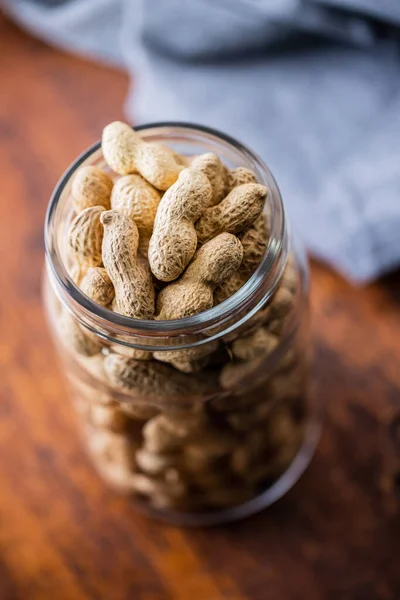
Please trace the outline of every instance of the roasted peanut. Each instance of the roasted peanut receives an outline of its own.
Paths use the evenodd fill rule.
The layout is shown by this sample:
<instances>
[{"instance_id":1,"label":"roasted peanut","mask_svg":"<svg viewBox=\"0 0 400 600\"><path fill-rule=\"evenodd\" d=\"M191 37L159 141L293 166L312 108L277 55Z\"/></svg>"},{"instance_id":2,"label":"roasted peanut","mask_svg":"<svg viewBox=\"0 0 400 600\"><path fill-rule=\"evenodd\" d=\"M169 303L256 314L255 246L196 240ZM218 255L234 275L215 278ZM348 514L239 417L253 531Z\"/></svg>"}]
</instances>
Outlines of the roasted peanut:
<instances>
[{"instance_id":1,"label":"roasted peanut","mask_svg":"<svg viewBox=\"0 0 400 600\"><path fill-rule=\"evenodd\" d=\"M116 344L111 346L111 350L115 353L125 357L132 358L136 360L151 360L153 356L152 352L144 350L126 346Z\"/></svg>"},{"instance_id":2,"label":"roasted peanut","mask_svg":"<svg viewBox=\"0 0 400 600\"><path fill-rule=\"evenodd\" d=\"M184 404L190 398L205 394L216 383L209 381L203 381L193 376L189 376L179 372L165 364L148 361L140 361L113 354L104 358L104 366L109 381L115 388L135 394L139 398L152 399L155 405L159 403L170 405Z\"/></svg>"},{"instance_id":3,"label":"roasted peanut","mask_svg":"<svg viewBox=\"0 0 400 600\"><path fill-rule=\"evenodd\" d=\"M261 356L265 357L270 354L278 346L279 338L269 332L264 328L261 327L253 333L247 336L240 337L232 343L232 351L235 357L241 360L250 361L257 359Z\"/></svg>"},{"instance_id":4,"label":"roasted peanut","mask_svg":"<svg viewBox=\"0 0 400 600\"><path fill-rule=\"evenodd\" d=\"M135 468L135 446L130 438L122 434L119 434L104 430L98 430L88 429L86 433L86 437L88 448L97 469L104 479L121 491L126 492L133 491L132 478Z\"/></svg>"},{"instance_id":5,"label":"roasted peanut","mask_svg":"<svg viewBox=\"0 0 400 600\"><path fill-rule=\"evenodd\" d=\"M87 272L80 284L81 291L92 300L98 304L104 306L108 306L113 299L115 294L113 285L105 269L101 267L91 267Z\"/></svg>"},{"instance_id":6,"label":"roasted peanut","mask_svg":"<svg viewBox=\"0 0 400 600\"><path fill-rule=\"evenodd\" d=\"M215 352L219 346L218 341L213 341L196 347L175 351L157 351L153 353L154 358L162 362L166 362L171 364L180 371L187 373L195 372L202 369L208 362L209 356Z\"/></svg>"},{"instance_id":7,"label":"roasted peanut","mask_svg":"<svg viewBox=\"0 0 400 600\"><path fill-rule=\"evenodd\" d=\"M240 271L249 275L253 273L259 265L267 248L269 236L269 227L266 215L263 212L255 221L251 227L245 232L238 235L243 247L243 260L241 266Z\"/></svg>"},{"instance_id":8,"label":"roasted peanut","mask_svg":"<svg viewBox=\"0 0 400 600\"><path fill-rule=\"evenodd\" d=\"M122 412L132 419L139 421L146 421L154 417L159 413L159 409L145 404L141 404L127 403L120 402L119 404Z\"/></svg>"},{"instance_id":9,"label":"roasted peanut","mask_svg":"<svg viewBox=\"0 0 400 600\"><path fill-rule=\"evenodd\" d=\"M245 362L228 363L222 368L219 379L221 387L224 389L230 390L236 388L244 380L248 380L250 376L256 373L262 363L262 356L260 358Z\"/></svg>"},{"instance_id":10,"label":"roasted peanut","mask_svg":"<svg viewBox=\"0 0 400 600\"><path fill-rule=\"evenodd\" d=\"M202 173L192 168L182 170L177 182L169 188L162 198L158 207L152 236L150 240L148 256L151 269L154 275L162 281L171 281L177 278L184 270L194 255L197 245L197 236L194 227L194 223L201 215L211 201L212 191L208 178Z\"/></svg>"},{"instance_id":11,"label":"roasted peanut","mask_svg":"<svg viewBox=\"0 0 400 600\"><path fill-rule=\"evenodd\" d=\"M134 221L127 215L112 210L104 212L101 216L101 221L104 227L104 235L102 252L103 262L109 276L114 286L115 292L115 305L116 311L123 315L143 319L151 319L154 313L154 302L155 294L150 273L137 259L139 237L137 228Z\"/></svg>"},{"instance_id":12,"label":"roasted peanut","mask_svg":"<svg viewBox=\"0 0 400 600\"><path fill-rule=\"evenodd\" d=\"M239 268L242 258L243 252L241 244L235 236L224 232L208 242L198 250L193 260L179 280L164 288L159 294L157 300L157 314L156 318L165 320L178 319L191 316L213 307L213 289L220 283L231 276Z\"/></svg>"},{"instance_id":13,"label":"roasted peanut","mask_svg":"<svg viewBox=\"0 0 400 600\"><path fill-rule=\"evenodd\" d=\"M238 167L229 171L226 183L225 194L227 194L234 188L247 183L257 183L257 179L254 173L249 169L245 167Z\"/></svg>"},{"instance_id":14,"label":"roasted peanut","mask_svg":"<svg viewBox=\"0 0 400 600\"><path fill-rule=\"evenodd\" d=\"M239 270L230 277L217 286L214 292L214 304L216 305L220 304L226 300L234 295L238 290L242 288L244 284L248 281L249 276Z\"/></svg>"},{"instance_id":15,"label":"roasted peanut","mask_svg":"<svg viewBox=\"0 0 400 600\"><path fill-rule=\"evenodd\" d=\"M136 463L140 470L150 476L157 476L162 474L169 468L176 466L177 462L177 457L173 454L164 454L149 451L148 449L142 448L136 452Z\"/></svg>"},{"instance_id":16,"label":"roasted peanut","mask_svg":"<svg viewBox=\"0 0 400 600\"><path fill-rule=\"evenodd\" d=\"M203 214L195 224L198 239L200 243L206 242L220 233L225 232L234 234L238 234L250 227L256 220L262 211L268 191L264 185L250 183L239 186L235 188L218 204L205 209Z\"/></svg>"},{"instance_id":17,"label":"roasted peanut","mask_svg":"<svg viewBox=\"0 0 400 600\"><path fill-rule=\"evenodd\" d=\"M154 221L161 196L159 192L142 177L137 174L124 176L118 179L114 186L111 196L111 208L126 213L134 220L139 232L139 241L140 247L147 247L153 230Z\"/></svg>"},{"instance_id":18,"label":"roasted peanut","mask_svg":"<svg viewBox=\"0 0 400 600\"><path fill-rule=\"evenodd\" d=\"M102 139L102 151L107 164L117 173L125 175L137 172L156 188L162 190L167 190L177 179L182 167L177 164L171 151L167 151L163 145L146 143L128 124L120 122L114 122L104 127Z\"/></svg>"},{"instance_id":19,"label":"roasted peanut","mask_svg":"<svg viewBox=\"0 0 400 600\"><path fill-rule=\"evenodd\" d=\"M191 167L200 171L206 175L210 182L212 189L212 197L210 205L214 205L219 203L225 195L225 191L227 179L227 169L217 155L213 153L206 153L194 157L190 163Z\"/></svg>"},{"instance_id":20,"label":"roasted peanut","mask_svg":"<svg viewBox=\"0 0 400 600\"><path fill-rule=\"evenodd\" d=\"M102 347L100 343L96 341L94 337L86 334L75 318L64 308L62 315L59 319L60 332L62 340L70 350L84 356L89 357L101 352Z\"/></svg>"},{"instance_id":21,"label":"roasted peanut","mask_svg":"<svg viewBox=\"0 0 400 600\"><path fill-rule=\"evenodd\" d=\"M95 428L104 429L118 433L125 431L127 423L127 416L124 414L116 403L107 405L100 403L96 403L91 406L89 416L91 423Z\"/></svg>"},{"instance_id":22,"label":"roasted peanut","mask_svg":"<svg viewBox=\"0 0 400 600\"><path fill-rule=\"evenodd\" d=\"M72 194L73 206L78 213L87 208L94 206L101 206L105 209L110 209L110 198L113 185L113 181L109 175L97 167L93 166L85 166L78 169L74 177L72 184Z\"/></svg>"},{"instance_id":23,"label":"roasted peanut","mask_svg":"<svg viewBox=\"0 0 400 600\"><path fill-rule=\"evenodd\" d=\"M86 273L89 268L101 265L102 261L102 250L103 228L101 221L101 216L104 210L103 206L94 206L85 209L77 215L71 224L68 235L69 244L83 275Z\"/></svg>"},{"instance_id":24,"label":"roasted peanut","mask_svg":"<svg viewBox=\"0 0 400 600\"><path fill-rule=\"evenodd\" d=\"M171 453L181 449L185 435L178 435L176 431L170 427L166 419L165 415L158 415L147 422L143 428L144 447L147 451L155 453Z\"/></svg>"},{"instance_id":25,"label":"roasted peanut","mask_svg":"<svg viewBox=\"0 0 400 600\"><path fill-rule=\"evenodd\" d=\"M224 281L216 288L214 296L215 304L219 304L229 298L243 286L254 272L260 263L266 249L268 241L268 223L265 215L261 214L254 223L253 226L244 233L238 235L243 247L243 258L239 270L230 277Z\"/></svg>"},{"instance_id":26,"label":"roasted peanut","mask_svg":"<svg viewBox=\"0 0 400 600\"><path fill-rule=\"evenodd\" d=\"M186 487L182 481L180 481L178 477L168 477L168 475L175 475L174 471L171 469L165 473L165 478L158 479L141 474L134 474L132 477L132 488L139 494L152 497L161 494L166 496L169 498L178 498L184 496L186 493Z\"/></svg>"}]
</instances>

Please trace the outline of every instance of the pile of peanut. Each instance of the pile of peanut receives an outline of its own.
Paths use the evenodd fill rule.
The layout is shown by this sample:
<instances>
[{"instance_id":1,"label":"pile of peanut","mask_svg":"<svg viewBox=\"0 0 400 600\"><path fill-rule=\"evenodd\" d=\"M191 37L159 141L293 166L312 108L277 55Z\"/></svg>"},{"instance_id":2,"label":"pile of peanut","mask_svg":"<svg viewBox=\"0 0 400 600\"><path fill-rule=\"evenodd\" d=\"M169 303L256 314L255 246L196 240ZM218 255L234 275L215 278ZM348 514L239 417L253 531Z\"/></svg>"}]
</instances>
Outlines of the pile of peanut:
<instances>
[{"instance_id":1,"label":"pile of peanut","mask_svg":"<svg viewBox=\"0 0 400 600\"><path fill-rule=\"evenodd\" d=\"M299 286L299 273L292 257L271 300L238 329L221 339L187 349L148 351L117 344L111 345L87 330L63 307L56 321L63 342L76 363L72 381L76 406L82 417L87 443L98 470L110 483L160 509L199 511L235 506L253 498L285 470L298 452L303 436L308 363L300 336L279 356L280 339L293 313ZM269 226L264 209L269 191L257 182L255 174L244 166L229 170L216 154L210 153L189 157L181 156L165 145L145 141L128 124L113 122L103 130L102 153L110 171L93 166L80 167L73 180L71 194L75 215L69 228L67 261L72 278L89 299L115 312L135 319L168 320L190 317L212 308L237 292L256 270L268 246ZM273 354L279 352L273 370L262 368Z\"/></svg>"}]
</instances>

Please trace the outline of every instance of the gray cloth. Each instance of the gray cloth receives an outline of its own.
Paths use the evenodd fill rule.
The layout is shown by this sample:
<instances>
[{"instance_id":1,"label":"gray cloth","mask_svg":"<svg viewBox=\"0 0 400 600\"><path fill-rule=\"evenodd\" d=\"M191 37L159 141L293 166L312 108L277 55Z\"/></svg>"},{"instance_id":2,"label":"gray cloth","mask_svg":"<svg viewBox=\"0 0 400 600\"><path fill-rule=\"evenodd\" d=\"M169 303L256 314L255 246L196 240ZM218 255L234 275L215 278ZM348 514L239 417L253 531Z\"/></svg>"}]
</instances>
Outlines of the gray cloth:
<instances>
[{"instance_id":1,"label":"gray cloth","mask_svg":"<svg viewBox=\"0 0 400 600\"><path fill-rule=\"evenodd\" d=\"M5 0L0 0L11 15L36 34L61 47L129 69L135 81L126 104L127 116L136 122L163 120L191 121L220 129L241 140L261 155L276 176L293 223L302 235L312 253L332 265L353 281L364 282L400 264L400 0Z\"/></svg>"}]
</instances>

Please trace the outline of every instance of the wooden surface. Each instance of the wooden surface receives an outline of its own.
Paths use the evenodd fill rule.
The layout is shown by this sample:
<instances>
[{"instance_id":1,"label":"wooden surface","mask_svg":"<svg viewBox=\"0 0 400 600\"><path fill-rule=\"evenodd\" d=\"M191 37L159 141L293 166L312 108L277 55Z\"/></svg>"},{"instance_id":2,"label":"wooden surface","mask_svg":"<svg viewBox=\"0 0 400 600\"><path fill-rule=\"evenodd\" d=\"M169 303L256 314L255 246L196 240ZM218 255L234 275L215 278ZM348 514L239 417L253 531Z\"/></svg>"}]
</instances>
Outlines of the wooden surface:
<instances>
[{"instance_id":1,"label":"wooden surface","mask_svg":"<svg viewBox=\"0 0 400 600\"><path fill-rule=\"evenodd\" d=\"M98 139L103 124L121 117L127 86L126 75L57 52L19 32L0 18L0 128L1 201L0 226L1 279L0 314L0 599L203 600L359 600L400 598L400 531L397 494L393 476L397 470L394 437L400 454L400 410L400 277L395 275L364 289L355 289L322 266L313 265L312 299L316 350L315 376L318 393L328 407L325 427L315 460L299 483L276 506L240 524L205 530L179 530L136 515L126 500L105 489L80 448L72 414L43 317L40 294L40 279L43 259L42 224L49 195L61 173L79 152Z\"/></svg>"}]
</instances>

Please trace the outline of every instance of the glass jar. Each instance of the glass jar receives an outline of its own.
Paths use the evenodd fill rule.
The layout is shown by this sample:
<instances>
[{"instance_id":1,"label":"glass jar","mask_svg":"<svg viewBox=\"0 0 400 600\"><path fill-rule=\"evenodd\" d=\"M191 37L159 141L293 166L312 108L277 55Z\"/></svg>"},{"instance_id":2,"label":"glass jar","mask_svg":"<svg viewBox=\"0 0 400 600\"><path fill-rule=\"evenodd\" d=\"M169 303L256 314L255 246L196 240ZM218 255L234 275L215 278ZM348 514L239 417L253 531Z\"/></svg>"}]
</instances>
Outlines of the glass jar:
<instances>
[{"instance_id":1,"label":"glass jar","mask_svg":"<svg viewBox=\"0 0 400 600\"><path fill-rule=\"evenodd\" d=\"M74 214L71 202L71 181L77 168L83 165L97 165L108 171L98 143L77 159L60 180L50 202L45 224L46 266L44 297L49 323L62 363L87 449L97 471L112 486L131 497L137 507L153 515L184 525L204 525L230 521L247 516L271 504L289 489L305 469L313 453L318 437L320 414L310 392L309 372L310 356L308 305L308 274L305 256L289 231L278 187L266 165L250 151L232 138L207 128L179 123L161 123L137 128L145 140L165 143L184 156L215 151L229 168L244 166L253 170L259 181L270 189L265 209L269 227L269 241L263 258L252 276L233 296L201 314L175 321L139 320L120 315L94 303L79 290L71 277L67 249L67 231Z\"/></svg>"}]
</instances>

